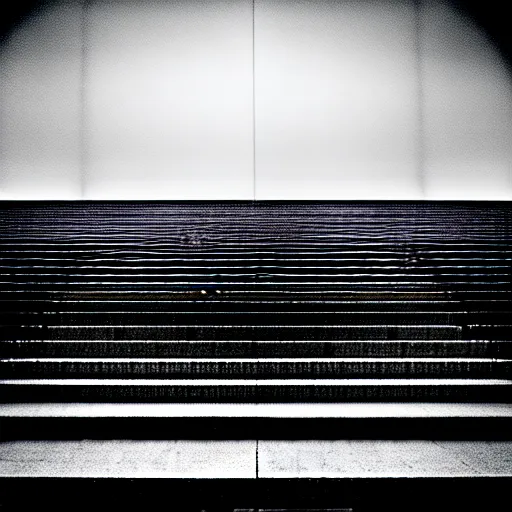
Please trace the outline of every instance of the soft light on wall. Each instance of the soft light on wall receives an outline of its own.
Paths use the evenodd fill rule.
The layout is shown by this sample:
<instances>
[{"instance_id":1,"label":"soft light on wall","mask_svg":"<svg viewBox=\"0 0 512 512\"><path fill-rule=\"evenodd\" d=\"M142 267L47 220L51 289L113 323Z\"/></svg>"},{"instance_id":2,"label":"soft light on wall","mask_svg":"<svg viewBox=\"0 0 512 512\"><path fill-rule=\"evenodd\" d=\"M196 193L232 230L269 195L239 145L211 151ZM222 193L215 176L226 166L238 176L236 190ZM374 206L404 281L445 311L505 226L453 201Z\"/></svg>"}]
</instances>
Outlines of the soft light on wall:
<instances>
[{"instance_id":1,"label":"soft light on wall","mask_svg":"<svg viewBox=\"0 0 512 512\"><path fill-rule=\"evenodd\" d=\"M71 0L44 2L4 37L0 51L0 199L512 199L512 81L505 60L480 26L448 0L253 0L176 1Z\"/></svg>"}]
</instances>

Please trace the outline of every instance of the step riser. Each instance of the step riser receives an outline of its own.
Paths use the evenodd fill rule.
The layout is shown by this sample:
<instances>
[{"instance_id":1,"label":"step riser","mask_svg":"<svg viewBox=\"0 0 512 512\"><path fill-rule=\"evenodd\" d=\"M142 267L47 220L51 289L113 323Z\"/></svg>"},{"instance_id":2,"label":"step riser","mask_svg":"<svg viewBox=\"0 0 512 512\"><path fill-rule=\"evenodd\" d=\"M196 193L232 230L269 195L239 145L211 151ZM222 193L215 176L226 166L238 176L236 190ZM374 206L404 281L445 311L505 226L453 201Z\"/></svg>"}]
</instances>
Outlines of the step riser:
<instances>
[{"instance_id":1,"label":"step riser","mask_svg":"<svg viewBox=\"0 0 512 512\"><path fill-rule=\"evenodd\" d=\"M429 342L396 341L392 342L350 341L265 342L257 341L246 342L212 341L196 342L104 341L92 342L82 341L78 342L70 341L35 341L13 342L0 342L0 358L93 357L197 357L251 358L264 357L393 357L492 358L512 358L512 342L489 342L485 341L473 342L464 341L456 342L433 341Z\"/></svg>"},{"instance_id":2,"label":"step riser","mask_svg":"<svg viewBox=\"0 0 512 512\"><path fill-rule=\"evenodd\" d=\"M78 289L83 286L118 285L136 288L138 285L149 286L195 285L200 286L206 285L237 286L241 283L249 285L256 283L314 285L323 283L327 286L343 286L348 289L371 289L410 288L421 287L421 289L484 290L496 289L503 290L509 286L510 280L510 272L505 272L495 275L463 275L451 276L426 274L410 275L374 275L358 276L353 274L347 275L321 275L309 276L291 275L287 276L268 273L237 275L223 274L218 272L214 275L180 275L142 276L136 280L133 276L107 276L103 275L89 276L66 275L60 276L47 275L43 276L0 276L3 290L12 290L23 287L29 290Z\"/></svg>"},{"instance_id":3,"label":"step riser","mask_svg":"<svg viewBox=\"0 0 512 512\"><path fill-rule=\"evenodd\" d=\"M494 349L492 350L495 355L491 356L493 357L504 359L512 359L512 341L508 341L494 342L493 345Z\"/></svg>"},{"instance_id":4,"label":"step riser","mask_svg":"<svg viewBox=\"0 0 512 512\"><path fill-rule=\"evenodd\" d=\"M472 281L476 278L481 281L496 281L509 275L510 268L506 266L485 265L482 261L478 268L467 268L409 267L391 269L387 268L372 268L362 267L350 269L317 267L282 267L278 269L271 267L262 267L258 269L220 265L206 269L175 268L155 269L144 268L116 269L45 268L37 269L32 267L26 268L0 267L0 278L5 282L31 282L35 281L50 282L68 280L72 282L104 280L109 282L130 281L163 281L168 282L188 280L208 281L220 278L237 282L261 278L272 278L279 282L296 280L308 282L327 281L353 282L357 280L392 281L402 282L435 280L441 282Z\"/></svg>"},{"instance_id":5,"label":"step riser","mask_svg":"<svg viewBox=\"0 0 512 512\"><path fill-rule=\"evenodd\" d=\"M341 363L331 362L262 362L257 363L247 362L183 362L179 363L109 362L88 363L74 362L3 362L0 366L0 378L14 379L47 378L117 378L121 379L138 378L178 378L251 379L302 378L306 379L325 378L484 378L505 378L512 375L510 362L461 363L455 362L443 363L373 362Z\"/></svg>"},{"instance_id":6,"label":"step riser","mask_svg":"<svg viewBox=\"0 0 512 512\"><path fill-rule=\"evenodd\" d=\"M382 340L440 340L509 340L512 327L508 325L460 326L377 325L281 326L218 326L214 325L142 326L48 326L42 325L38 327L3 327L0 333L0 341L28 340L99 340L184 340L196 341L207 340L259 340L263 341L280 340L286 341L301 340Z\"/></svg>"},{"instance_id":7,"label":"step riser","mask_svg":"<svg viewBox=\"0 0 512 512\"><path fill-rule=\"evenodd\" d=\"M456 297L465 298L486 297L497 298L510 296L510 276L508 275L497 281L482 282L472 279L465 282L442 282L435 279L423 280L416 282L404 282L392 279L388 282L380 280L368 280L354 279L354 282L339 282L330 279L318 284L316 280L309 282L294 280L280 282L269 278L255 278L246 282L225 280L220 278L201 281L186 279L169 282L163 279L153 282L146 281L138 282L125 279L118 282L105 282L101 279L79 282L72 279L49 282L4 281L1 285L4 292L11 292L2 296L11 299L14 293L18 296L30 294L53 294L60 295L65 292L87 294L120 293L177 293L181 289L182 297L204 298L204 292L214 297L218 297L218 291L228 294L249 288L261 293L275 292L276 296L290 298L290 294L285 289L289 288L305 292L314 291L322 297L327 293L330 298L345 297L349 294L358 294L359 298L369 299L379 295L383 298L402 298L409 299L416 293L419 299L440 295L449 298Z\"/></svg>"},{"instance_id":8,"label":"step riser","mask_svg":"<svg viewBox=\"0 0 512 512\"><path fill-rule=\"evenodd\" d=\"M347 234L348 230L346 225L334 235L331 226L325 225L320 228L330 235L329 239L319 236L315 240L301 232L287 230L287 226L281 226L288 234L287 238L280 236L278 224L267 226L262 222L255 233L237 232L233 229L233 223L224 226L217 236L207 232L196 233L196 240L187 239L187 235L170 237L164 231L154 235L143 233L138 236L131 236L126 231L120 234L117 240L108 232L97 231L91 236L83 236L90 226L84 227L82 232L76 226L69 226L60 238L53 227L51 232L46 231L38 236L24 230L24 234L4 232L1 256L8 258L22 255L39 257L43 254L59 258L69 254L87 264L91 256L95 259L104 259L111 256L114 261L118 257L180 257L184 259L201 257L210 258L244 257L250 260L260 257L271 258L287 256L292 258L324 256L353 257L363 259L375 257L402 258L409 263L412 258L420 261L427 256L485 259L491 257L511 258L508 238L511 229L499 233L496 237L477 235L472 239L443 236L442 231L431 237L415 236L414 231L410 233L412 240L404 241L405 233L380 232L380 240L375 240L375 233L368 232L353 236ZM19 224L9 227L15 232ZM136 223L143 225L139 218ZM267 233L262 232L267 227Z\"/></svg>"},{"instance_id":9,"label":"step riser","mask_svg":"<svg viewBox=\"0 0 512 512\"><path fill-rule=\"evenodd\" d=\"M26 287L3 285L0 291L0 300L10 302L28 301L30 305L36 301L50 301L60 306L61 301L76 301L83 303L94 301L108 302L115 301L141 301L145 302L164 301L179 305L184 301L188 304L193 303L208 304L233 301L283 301L302 303L324 301L328 304L337 301L347 301L357 304L368 302L379 303L383 301L402 301L423 306L434 301L447 301L458 303L462 310L479 311L510 310L510 286L501 289L471 290L440 289L436 290L416 289L403 291L398 288L388 289L375 289L375 287L361 287L355 290L348 290L333 286L300 286L292 285L285 287L268 285L260 286L255 283L252 287L232 286L160 286L156 288L152 286L111 286L84 287L64 286L59 292L54 285L48 290L32 290Z\"/></svg>"},{"instance_id":10,"label":"step riser","mask_svg":"<svg viewBox=\"0 0 512 512\"><path fill-rule=\"evenodd\" d=\"M484 335L487 331L474 332L476 338L471 331L466 339L460 327L431 326L427 327L415 326L325 326L319 327L303 326L252 327L208 326L184 326L96 327L43 327L37 328L19 328L5 327L0 333L0 340L158 340L259 340L263 341L280 340L395 340L450 340L473 339L489 339Z\"/></svg>"},{"instance_id":11,"label":"step riser","mask_svg":"<svg viewBox=\"0 0 512 512\"><path fill-rule=\"evenodd\" d=\"M511 318L512 314L509 301L502 300L490 301L457 301L427 300L409 301L375 300L366 302L362 300L342 301L329 300L327 296L308 301L307 300L287 301L284 297L280 300L268 301L262 296L259 301L254 298L243 301L224 297L220 293L217 300L207 297L203 300L190 300L174 301L148 297L144 294L130 301L114 296L110 301L105 295L97 300L84 298L80 301L63 298L24 300L14 300L0 299L0 310L4 312L4 318L13 314L18 315L66 314L66 312L81 313L96 313L100 314L120 312L178 314L185 311L189 314L249 312L269 312L308 313L327 312L339 314L363 313L418 314L432 313L457 318L470 312L472 318L479 315L483 317L492 316Z\"/></svg>"},{"instance_id":12,"label":"step riser","mask_svg":"<svg viewBox=\"0 0 512 512\"><path fill-rule=\"evenodd\" d=\"M343 402L411 402L417 401L430 402L509 402L511 393L510 386L500 385L411 385L407 386L397 385L324 386L326 385L279 386L262 383L258 385L224 385L220 386L210 385L183 386L179 385L117 385L113 386L97 385L67 385L63 386L44 384L33 385L25 384L4 384L1 403L19 402L112 402L181 403L236 403L240 402L271 403L309 402L314 403Z\"/></svg>"},{"instance_id":13,"label":"step riser","mask_svg":"<svg viewBox=\"0 0 512 512\"><path fill-rule=\"evenodd\" d=\"M0 325L20 326L40 325L51 326L96 326L109 325L122 326L145 325L171 326L176 325L232 325L236 326L253 325L267 325L271 326L288 325L386 325L421 326L439 325L444 326L464 326L468 324L505 325L512 320L512 315L508 313L487 313L483 314L451 313L406 313L402 312L390 313L358 312L342 313L315 313L304 311L295 313L281 312L254 312L249 310L237 312L187 313L143 313L139 312L123 313L50 313L22 313L0 314Z\"/></svg>"},{"instance_id":14,"label":"step riser","mask_svg":"<svg viewBox=\"0 0 512 512\"><path fill-rule=\"evenodd\" d=\"M231 512L275 512L321 512L411 512L411 495L414 500L414 512L451 512L455 511L476 512L485 511L508 512L506 504L512 478L505 476L461 478L446 476L435 478L360 478L351 479L335 478L213 478L171 479L118 478L114 475L110 478L6 478L3 495L6 510L14 511L40 508L42 496L60 496L52 506L52 510L68 511L70 502L80 497L80 503L85 507L101 511L118 509L159 510L164 500L171 496L180 503L180 512L214 511ZM101 507L98 503L98 496L102 496Z\"/></svg>"},{"instance_id":15,"label":"step riser","mask_svg":"<svg viewBox=\"0 0 512 512\"><path fill-rule=\"evenodd\" d=\"M258 439L262 440L347 439L382 439L397 440L420 439L443 440L512 440L512 418L394 418L258 418L189 418L161 418L63 417L59 418L1 417L2 441L15 440L147 439L155 440L162 439L249 440Z\"/></svg>"},{"instance_id":16,"label":"step riser","mask_svg":"<svg viewBox=\"0 0 512 512\"><path fill-rule=\"evenodd\" d=\"M339 258L319 255L311 257L274 259L267 257L256 259L249 257L222 257L196 258L192 255L177 258L167 255L160 258L127 257L104 259L100 256L92 258L68 254L66 259L59 259L57 254L47 253L45 259L40 252L31 256L21 252L16 256L10 257L0 250L0 274L52 274L75 275L102 274L132 274L136 275L157 274L183 274L208 273L213 269L221 269L223 273L257 273L261 271L282 272L297 274L317 273L322 274L342 274L355 272L365 274L382 273L386 274L417 273L449 274L482 273L499 273L510 268L512 263L510 255L503 254L501 258L496 255L461 259L447 258L446 254L436 257L429 254L413 260L408 256L393 257L368 254L366 258L362 257L355 258L349 254L341 254Z\"/></svg>"}]
</instances>

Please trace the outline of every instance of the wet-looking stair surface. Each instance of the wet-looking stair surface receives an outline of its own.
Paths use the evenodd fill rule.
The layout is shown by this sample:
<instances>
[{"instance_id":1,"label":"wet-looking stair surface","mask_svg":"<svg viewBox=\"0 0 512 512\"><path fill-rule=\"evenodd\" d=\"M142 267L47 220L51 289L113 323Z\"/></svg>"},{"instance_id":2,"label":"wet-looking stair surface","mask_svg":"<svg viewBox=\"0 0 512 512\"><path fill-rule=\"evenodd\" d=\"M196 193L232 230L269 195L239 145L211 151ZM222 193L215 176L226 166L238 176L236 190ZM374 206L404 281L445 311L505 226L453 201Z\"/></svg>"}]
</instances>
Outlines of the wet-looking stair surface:
<instances>
[{"instance_id":1,"label":"wet-looking stair surface","mask_svg":"<svg viewBox=\"0 0 512 512\"><path fill-rule=\"evenodd\" d=\"M114 203L45 203L5 202L0 204L0 323L2 434L3 446L43 439L298 439L365 440L414 439L474 440L499 444L511 461L512 331L511 269L512 208L506 203Z\"/></svg>"}]
</instances>

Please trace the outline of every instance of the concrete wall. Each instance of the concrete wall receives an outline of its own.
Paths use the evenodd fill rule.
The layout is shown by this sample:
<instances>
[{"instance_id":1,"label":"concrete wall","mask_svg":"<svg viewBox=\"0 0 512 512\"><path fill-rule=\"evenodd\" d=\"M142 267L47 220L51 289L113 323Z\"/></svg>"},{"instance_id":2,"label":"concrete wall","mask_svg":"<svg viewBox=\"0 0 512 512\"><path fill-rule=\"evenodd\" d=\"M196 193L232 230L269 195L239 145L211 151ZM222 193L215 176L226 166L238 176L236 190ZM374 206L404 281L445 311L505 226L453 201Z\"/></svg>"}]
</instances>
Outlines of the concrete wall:
<instances>
[{"instance_id":1,"label":"concrete wall","mask_svg":"<svg viewBox=\"0 0 512 512\"><path fill-rule=\"evenodd\" d=\"M81 197L81 146L82 142L81 121L81 51L82 45L81 22L82 7L77 3L58 3L38 11L13 31L0 49L0 199L77 199Z\"/></svg>"},{"instance_id":2,"label":"concrete wall","mask_svg":"<svg viewBox=\"0 0 512 512\"><path fill-rule=\"evenodd\" d=\"M0 199L512 199L512 83L508 68L481 28L445 0L254 0L176 1L152 0L47 1L13 30L0 47Z\"/></svg>"}]
</instances>

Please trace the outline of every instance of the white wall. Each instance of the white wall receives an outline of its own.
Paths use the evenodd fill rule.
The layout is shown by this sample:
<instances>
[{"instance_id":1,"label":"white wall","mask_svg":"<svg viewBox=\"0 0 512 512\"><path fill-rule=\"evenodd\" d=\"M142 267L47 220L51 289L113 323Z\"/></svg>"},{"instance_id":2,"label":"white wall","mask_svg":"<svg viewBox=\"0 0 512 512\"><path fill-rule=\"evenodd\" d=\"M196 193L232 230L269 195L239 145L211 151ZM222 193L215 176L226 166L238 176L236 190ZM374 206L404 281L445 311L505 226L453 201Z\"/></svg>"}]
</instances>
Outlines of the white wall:
<instances>
[{"instance_id":1,"label":"white wall","mask_svg":"<svg viewBox=\"0 0 512 512\"><path fill-rule=\"evenodd\" d=\"M423 89L424 93L425 195L426 199L512 199L512 84L510 74L500 56L480 28L468 18L461 17L458 12L439 0L428 0L423 6L421 48Z\"/></svg>"},{"instance_id":2,"label":"white wall","mask_svg":"<svg viewBox=\"0 0 512 512\"><path fill-rule=\"evenodd\" d=\"M328 0L259 0L256 21L256 132L257 199L370 199L420 198L422 190L417 178L418 124L417 85L414 8L412 3L382 0L333 2Z\"/></svg>"},{"instance_id":3,"label":"white wall","mask_svg":"<svg viewBox=\"0 0 512 512\"><path fill-rule=\"evenodd\" d=\"M253 33L253 0L94 0L52 1L20 25L0 48L0 199L512 199L512 91L510 74L499 54L478 26L454 9L447 0L422 0L420 10L414 0L255 0Z\"/></svg>"},{"instance_id":4,"label":"white wall","mask_svg":"<svg viewBox=\"0 0 512 512\"><path fill-rule=\"evenodd\" d=\"M0 199L76 199L81 197L80 155L81 91L81 6L76 2L55 4L37 12L21 26L14 30L9 39L0 48Z\"/></svg>"},{"instance_id":5,"label":"white wall","mask_svg":"<svg viewBox=\"0 0 512 512\"><path fill-rule=\"evenodd\" d=\"M142 2L103 1L93 4L89 11L87 28L86 85L86 126L87 164L84 197L88 198L249 199L253 198L252 63L252 4L250 0L202 2L149 0Z\"/></svg>"}]
</instances>

